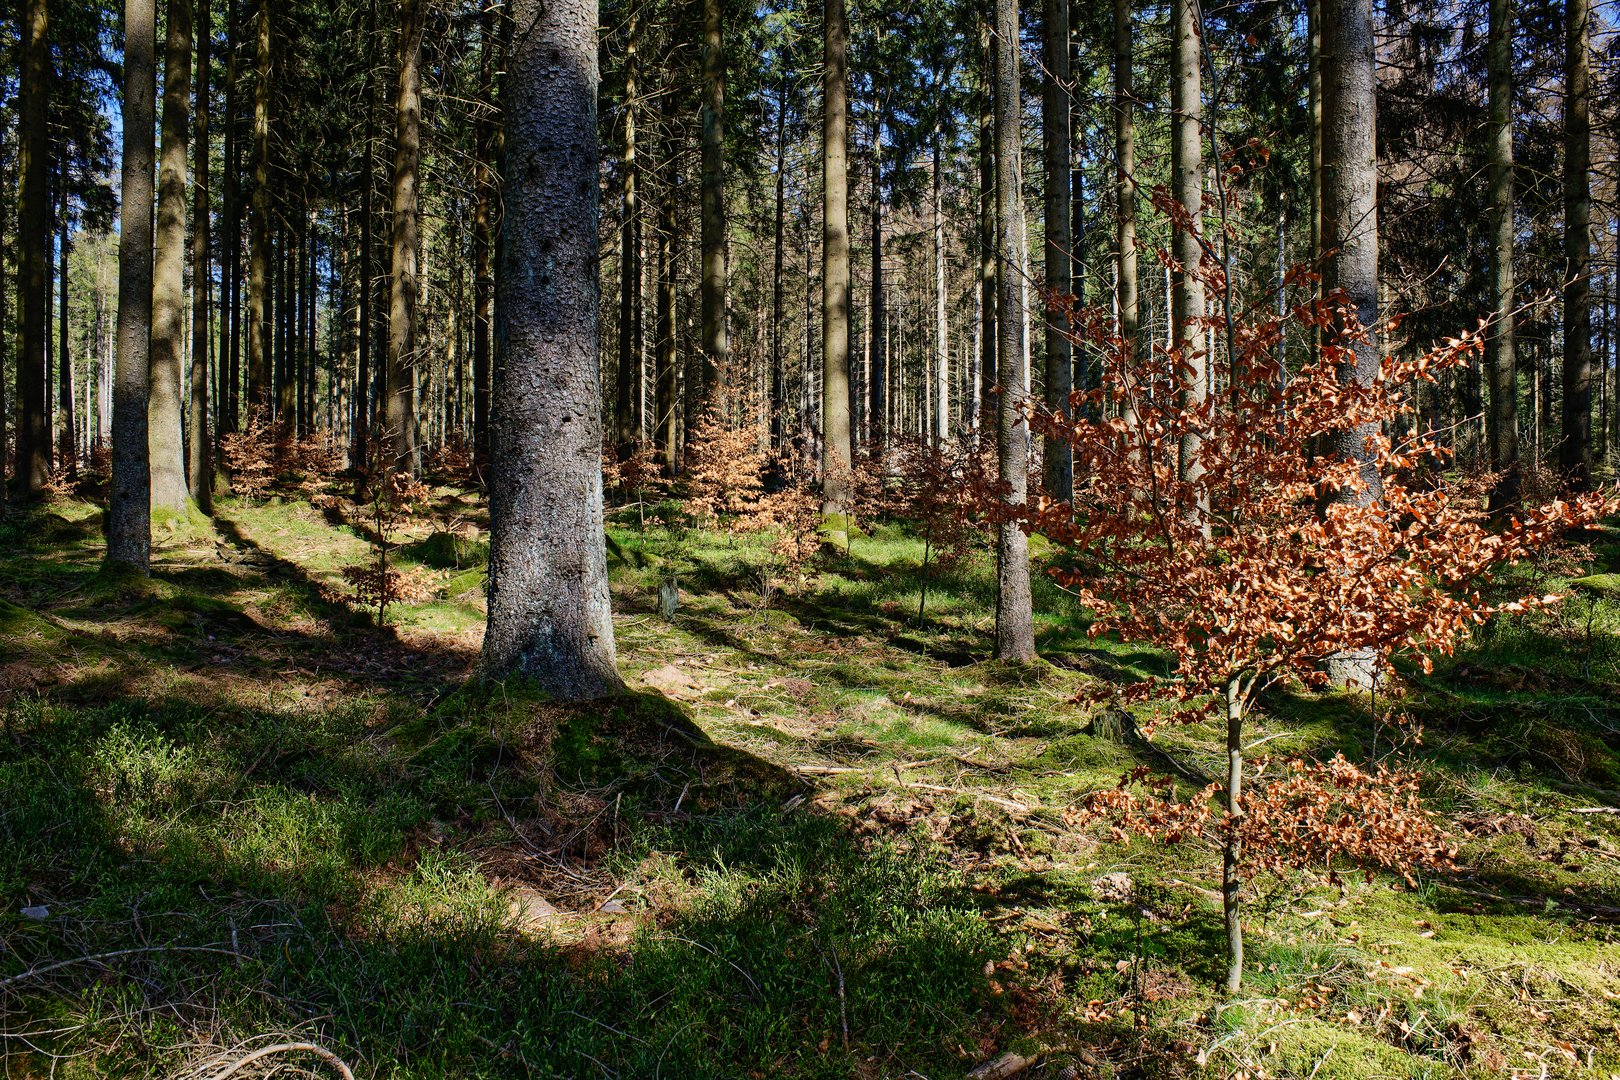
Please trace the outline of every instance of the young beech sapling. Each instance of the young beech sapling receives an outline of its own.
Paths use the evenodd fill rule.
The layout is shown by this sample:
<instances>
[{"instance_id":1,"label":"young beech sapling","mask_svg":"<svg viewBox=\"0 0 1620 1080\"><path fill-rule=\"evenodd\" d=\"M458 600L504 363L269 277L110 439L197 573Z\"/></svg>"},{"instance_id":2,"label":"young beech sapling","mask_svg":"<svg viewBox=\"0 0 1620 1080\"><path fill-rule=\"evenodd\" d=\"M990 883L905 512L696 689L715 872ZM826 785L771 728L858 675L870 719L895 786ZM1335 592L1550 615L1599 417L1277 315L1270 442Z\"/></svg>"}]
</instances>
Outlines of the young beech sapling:
<instances>
[{"instance_id":1,"label":"young beech sapling","mask_svg":"<svg viewBox=\"0 0 1620 1080\"><path fill-rule=\"evenodd\" d=\"M1287 778L1245 792L1244 722L1263 690L1282 680L1324 686L1324 661L1338 653L1365 652L1383 676L1397 654L1409 653L1424 665L1494 613L1554 604L1554 595L1485 602L1475 588L1492 570L1616 509L1611 494L1552 501L1495 528L1478 500L1461 499L1446 480L1421 468L1447 452L1424 433L1392 442L1417 385L1469 361L1482 345L1479 334L1465 334L1418 356L1385 358L1380 376L1370 387L1345 384L1337 375L1362 329L1349 319L1340 296L1257 315L1210 321L1225 367L1222 392L1184 405L1175 378L1186 357L1160 349L1151 363L1132 363L1108 314L1068 309L1073 339L1099 362L1100 387L1071 395L1068 417L1039 412L1034 425L1074 448L1074 502L1033 501L1027 523L1073 555L1056 576L1096 617L1089 631L1155 644L1174 660L1173 676L1115 688L1122 701L1170 700L1169 721L1225 723L1226 779L1187 803L1176 803L1168 788L1138 796L1139 773L1090 800L1090 811L1113 815L1119 827L1167 838L1210 836L1222 845L1228 991L1238 989L1243 965L1240 885L1260 870L1285 866L1379 866L1399 872L1444 860L1448 845L1431 817L1419 809L1414 776L1382 770L1370 774L1342 761L1272 766ZM1319 328L1324 342L1319 361L1285 378L1278 359L1286 321L1298 336ZM1327 434L1369 426L1367 465L1321 453ZM1178 448L1197 445L1200 468L1178 469ZM1372 485L1372 499L1332 499L1331 493ZM1210 798L1220 793L1223 813L1211 813ZM1296 289L1310 278L1298 272L1287 280Z\"/></svg>"}]
</instances>

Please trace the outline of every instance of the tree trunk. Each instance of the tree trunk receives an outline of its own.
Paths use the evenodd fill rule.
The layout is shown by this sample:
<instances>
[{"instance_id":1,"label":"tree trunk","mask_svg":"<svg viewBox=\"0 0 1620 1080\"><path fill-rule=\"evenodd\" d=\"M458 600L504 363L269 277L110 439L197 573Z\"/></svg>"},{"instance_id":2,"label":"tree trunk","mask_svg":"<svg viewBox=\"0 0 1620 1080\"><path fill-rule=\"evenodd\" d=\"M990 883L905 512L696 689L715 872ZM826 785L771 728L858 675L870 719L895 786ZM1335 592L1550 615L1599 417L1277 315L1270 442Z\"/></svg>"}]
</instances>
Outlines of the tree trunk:
<instances>
[{"instance_id":1,"label":"tree trunk","mask_svg":"<svg viewBox=\"0 0 1620 1080\"><path fill-rule=\"evenodd\" d=\"M640 212L638 182L636 111L637 107L638 41L637 9L632 5L628 18L624 128L622 214L620 235L618 365L615 383L615 453L618 460L625 461L634 452L638 434L635 405L639 381L641 336L637 298L640 287Z\"/></svg>"},{"instance_id":2,"label":"tree trunk","mask_svg":"<svg viewBox=\"0 0 1620 1080\"><path fill-rule=\"evenodd\" d=\"M1518 504L1517 370L1514 347L1515 301L1514 251L1513 96L1512 17L1511 0L1490 0L1488 49L1490 129L1489 193L1490 197L1490 260L1489 279L1492 321L1487 331L1484 360L1490 395L1487 432L1490 466L1501 475L1491 498L1492 511L1505 512Z\"/></svg>"},{"instance_id":3,"label":"tree trunk","mask_svg":"<svg viewBox=\"0 0 1620 1080\"><path fill-rule=\"evenodd\" d=\"M1117 220L1116 224L1117 292L1119 330L1130 360L1134 361L1139 337L1138 257L1136 242L1137 199L1134 153L1135 141L1134 108L1133 29L1131 22L1131 0L1114 0L1114 43L1116 180Z\"/></svg>"},{"instance_id":4,"label":"tree trunk","mask_svg":"<svg viewBox=\"0 0 1620 1080\"><path fill-rule=\"evenodd\" d=\"M887 298L885 288L883 228L882 147L882 121L880 113L874 124L872 153L871 254L870 310L868 319L869 395L869 421L872 440L881 444L885 437L890 422L887 395L888 366L887 337Z\"/></svg>"},{"instance_id":5,"label":"tree trunk","mask_svg":"<svg viewBox=\"0 0 1620 1080\"><path fill-rule=\"evenodd\" d=\"M248 302L248 356L247 395L249 408L266 410L270 407L271 377L270 273L271 268L269 201L269 101L272 72L269 0L257 0L255 35L255 82L252 130L252 150L254 165L254 186L251 209Z\"/></svg>"},{"instance_id":6,"label":"tree trunk","mask_svg":"<svg viewBox=\"0 0 1620 1080\"><path fill-rule=\"evenodd\" d=\"M522 674L559 701L589 699L620 692L608 589L603 518L598 321L597 4L592 0L512 0L513 18L526 31L513 41L505 80L506 152L502 260L497 311L499 341L491 427L491 536L488 621L481 666L484 678Z\"/></svg>"},{"instance_id":7,"label":"tree trunk","mask_svg":"<svg viewBox=\"0 0 1620 1080\"><path fill-rule=\"evenodd\" d=\"M1193 0L1173 0L1173 68L1171 76L1171 194L1190 219L1174 228L1172 279L1172 344L1179 352L1179 394L1182 407L1191 411L1201 407L1207 397L1209 359L1203 346L1204 286L1199 270L1203 257L1202 222L1203 195L1201 66L1202 48L1199 10ZM1190 483L1202 476L1201 439L1193 430L1182 434L1179 450L1178 471L1183 480ZM1207 507L1185 507L1186 512L1203 514Z\"/></svg>"},{"instance_id":8,"label":"tree trunk","mask_svg":"<svg viewBox=\"0 0 1620 1080\"><path fill-rule=\"evenodd\" d=\"M211 512L212 476L211 443L209 435L210 258L209 145L209 87L212 26L209 0L197 0L197 63L194 143L195 161L193 201L192 341L189 434L187 472L191 496L205 513Z\"/></svg>"},{"instance_id":9,"label":"tree trunk","mask_svg":"<svg viewBox=\"0 0 1620 1080\"><path fill-rule=\"evenodd\" d=\"M238 0L230 0L226 28L227 45L224 130L222 211L223 215L222 262L222 351L220 362L219 417L214 429L217 440L225 430L236 431L239 422L241 298L239 152L237 104L239 31Z\"/></svg>"},{"instance_id":10,"label":"tree trunk","mask_svg":"<svg viewBox=\"0 0 1620 1080\"><path fill-rule=\"evenodd\" d=\"M980 260L979 287L980 340L979 379L980 392L975 405L977 425L989 425L990 417L997 415L995 395L998 377L997 300L996 208L997 190L995 166L994 91L996 60L988 21L980 21L980 40L983 68L979 123L979 183L978 216Z\"/></svg>"},{"instance_id":11,"label":"tree trunk","mask_svg":"<svg viewBox=\"0 0 1620 1080\"><path fill-rule=\"evenodd\" d=\"M114 391L112 432L113 460L106 525L109 563L125 566L145 576L150 567L150 483L147 430L150 387L149 336L152 320L152 226L156 66L155 0L126 0L124 9L123 96L123 139L119 242L118 349Z\"/></svg>"},{"instance_id":12,"label":"tree trunk","mask_svg":"<svg viewBox=\"0 0 1620 1080\"><path fill-rule=\"evenodd\" d=\"M781 82L777 99L776 170L772 294L770 412L771 449L779 455L785 448L786 376L782 337L785 317L785 226L786 222L785 181L787 134L786 123L788 84L785 74Z\"/></svg>"},{"instance_id":13,"label":"tree trunk","mask_svg":"<svg viewBox=\"0 0 1620 1080\"><path fill-rule=\"evenodd\" d=\"M419 238L417 179L420 149L421 72L420 65L423 25L419 0L400 0L399 80L396 101L394 162L391 203L392 218L389 321L385 413L392 468L418 476L421 470L415 373Z\"/></svg>"},{"instance_id":14,"label":"tree trunk","mask_svg":"<svg viewBox=\"0 0 1620 1080\"><path fill-rule=\"evenodd\" d=\"M947 258L943 203L944 197L943 165L940 127L936 121L932 142L932 224L934 267L935 329L935 358L937 367L933 389L935 414L934 433L936 442L943 448L951 438L949 410L949 333L947 303Z\"/></svg>"},{"instance_id":15,"label":"tree trunk","mask_svg":"<svg viewBox=\"0 0 1620 1080\"><path fill-rule=\"evenodd\" d=\"M1564 169L1565 262L1563 298L1563 416L1560 461L1568 487L1578 491L1589 489L1592 483L1592 357L1590 303L1591 224L1589 86L1590 0L1566 0L1564 127L1565 154Z\"/></svg>"},{"instance_id":16,"label":"tree trunk","mask_svg":"<svg viewBox=\"0 0 1620 1080\"><path fill-rule=\"evenodd\" d=\"M366 39L368 43L361 156L359 164L360 226L358 259L357 334L357 361L354 394L351 465L369 472L375 408L373 393L373 350L376 317L373 306L376 285L374 281L375 227L374 193L376 185L374 162L374 85L377 0L367 0Z\"/></svg>"},{"instance_id":17,"label":"tree trunk","mask_svg":"<svg viewBox=\"0 0 1620 1080\"><path fill-rule=\"evenodd\" d=\"M852 457L849 398L849 311L850 289L847 144L848 130L848 34L844 0L825 0L823 168L823 396L823 512L828 528L828 539L837 546L848 548L848 519Z\"/></svg>"},{"instance_id":18,"label":"tree trunk","mask_svg":"<svg viewBox=\"0 0 1620 1080\"><path fill-rule=\"evenodd\" d=\"M151 379L148 424L151 501L155 517L183 513L188 505L189 489L186 480L183 423L184 285L187 165L192 35L192 0L169 0L168 9L152 307L150 351Z\"/></svg>"},{"instance_id":19,"label":"tree trunk","mask_svg":"<svg viewBox=\"0 0 1620 1080\"><path fill-rule=\"evenodd\" d=\"M1011 519L999 525L996 658L1024 662L1035 660L1027 537L1016 520L1027 500L1029 431L1023 412L1029 393L1027 369L1016 361L1024 353L1024 319L1021 269L1024 263L1021 192L1021 151L1017 0L995 0L994 128L996 141L997 283L997 313L998 353L1004 362L999 374L998 427L999 473Z\"/></svg>"},{"instance_id":20,"label":"tree trunk","mask_svg":"<svg viewBox=\"0 0 1620 1080\"><path fill-rule=\"evenodd\" d=\"M1222 895L1228 969L1224 986L1227 994L1234 994L1240 989L1243 970L1243 947L1240 892L1243 881L1240 871L1243 852L1239 829L1242 818L1243 749L1242 744L1243 698L1239 684L1235 678L1227 688L1226 746L1228 757L1226 792L1227 819L1223 847L1223 868Z\"/></svg>"},{"instance_id":21,"label":"tree trunk","mask_svg":"<svg viewBox=\"0 0 1620 1080\"><path fill-rule=\"evenodd\" d=\"M1070 50L1067 0L1043 0L1043 45L1044 61L1042 115L1044 163L1044 269L1047 288L1059 295L1068 295L1072 287L1072 261L1070 163ZM1072 377L1071 345L1059 318L1048 311L1043 319L1046 369L1045 402L1048 408L1068 416ZM1045 492L1052 498L1068 502L1073 492L1073 456L1067 440L1046 436L1043 455Z\"/></svg>"},{"instance_id":22,"label":"tree trunk","mask_svg":"<svg viewBox=\"0 0 1620 1080\"><path fill-rule=\"evenodd\" d=\"M1340 290L1361 331L1338 343L1347 350L1338 372L1341 383L1371 386L1379 373L1377 305L1377 234L1375 131L1375 63L1371 0L1323 0L1322 18L1323 36L1322 245L1332 254L1325 265L1324 290ZM1340 491L1338 500L1364 506L1381 498L1380 476L1367 448L1367 441L1378 433L1376 424L1367 424L1333 434L1328 450L1340 458L1362 462L1361 485ZM1371 690L1375 660L1368 650L1352 650L1328 658L1327 669L1335 685Z\"/></svg>"},{"instance_id":23,"label":"tree trunk","mask_svg":"<svg viewBox=\"0 0 1620 1080\"><path fill-rule=\"evenodd\" d=\"M19 129L17 227L18 238L17 317L19 326L16 385L17 422L14 491L20 500L40 495L51 474L51 434L48 417L48 349L52 247L48 167L51 150L48 116L52 72L47 0L25 0L22 11L20 70L17 108Z\"/></svg>"},{"instance_id":24,"label":"tree trunk","mask_svg":"<svg viewBox=\"0 0 1620 1080\"><path fill-rule=\"evenodd\" d=\"M77 472L78 450L78 429L75 419L74 366L69 344L68 261L71 244L67 197L63 193L59 232L60 261L59 284L58 392L59 422L57 466L72 475Z\"/></svg>"},{"instance_id":25,"label":"tree trunk","mask_svg":"<svg viewBox=\"0 0 1620 1080\"><path fill-rule=\"evenodd\" d=\"M729 347L727 329L728 277L726 257L726 211L724 199L724 105L726 70L722 35L721 0L703 0L703 87L701 163L702 325L702 361L698 403L700 410L718 404L712 400L720 374L727 368Z\"/></svg>"}]
</instances>

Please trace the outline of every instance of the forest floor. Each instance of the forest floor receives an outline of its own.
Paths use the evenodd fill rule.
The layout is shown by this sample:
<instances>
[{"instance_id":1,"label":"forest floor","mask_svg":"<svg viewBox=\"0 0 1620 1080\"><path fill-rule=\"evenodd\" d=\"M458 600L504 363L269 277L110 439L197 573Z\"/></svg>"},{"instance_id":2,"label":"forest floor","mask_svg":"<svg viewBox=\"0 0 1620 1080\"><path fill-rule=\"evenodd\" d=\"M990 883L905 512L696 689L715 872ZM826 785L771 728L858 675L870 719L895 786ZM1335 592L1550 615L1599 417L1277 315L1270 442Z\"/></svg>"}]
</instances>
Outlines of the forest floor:
<instances>
[{"instance_id":1,"label":"forest floor","mask_svg":"<svg viewBox=\"0 0 1620 1080\"><path fill-rule=\"evenodd\" d=\"M467 685L483 628L481 510L471 496L441 489L433 512L411 523L397 557L435 570L434 597L392 608L382 629L344 602L341 572L371 550L341 506L223 500L215 516L160 527L148 581L101 573L100 512L87 502L62 502L0 523L0 1060L6 1076L263 1076L275 1065L337 1075L314 1051L278 1048L231 1072L256 1049L315 1043L365 1077L955 1077L1008 1051L1037 1059L1025 1077L1620 1076L1620 771L1620 618L1613 602L1580 590L1561 612L1496 621L1431 676L1410 675L1405 708L1423 724L1424 740L1398 752L1424 769L1427 799L1462 846L1455 872L1403 880L1259 879L1248 900L1249 967L1241 994L1220 996L1219 854L1203 844L1115 843L1102 825L1076 827L1063 813L1140 762L1140 747L1095 733L1078 690L1163 669L1151 650L1087 637L1072 600L1043 578L1036 591L1042 664L1026 669L986 662L995 616L993 570L983 558L932 580L919 626L922 544L899 528L881 527L818 563L802 587L761 598L757 540L638 526L634 512L615 516L612 573L619 656L632 696L568 710L515 687ZM1253 725L1268 753L1384 759L1397 742L1360 697L1278 695ZM1580 567L1550 563L1519 572L1556 591L1570 575L1620 572L1620 543L1604 532ZM1178 727L1155 741L1191 767L1212 768L1222 755L1213 732ZM679 574L680 608L660 615L658 586Z\"/></svg>"}]
</instances>

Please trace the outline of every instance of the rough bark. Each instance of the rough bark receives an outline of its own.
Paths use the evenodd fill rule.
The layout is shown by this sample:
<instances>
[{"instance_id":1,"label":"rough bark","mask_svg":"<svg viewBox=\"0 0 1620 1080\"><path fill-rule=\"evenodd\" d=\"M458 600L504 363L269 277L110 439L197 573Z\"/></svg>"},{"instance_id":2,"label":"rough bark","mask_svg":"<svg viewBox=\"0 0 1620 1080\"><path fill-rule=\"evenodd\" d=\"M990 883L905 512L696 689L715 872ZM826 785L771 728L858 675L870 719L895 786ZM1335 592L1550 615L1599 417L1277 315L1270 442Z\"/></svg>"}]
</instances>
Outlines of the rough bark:
<instances>
[{"instance_id":1,"label":"rough bark","mask_svg":"<svg viewBox=\"0 0 1620 1080\"><path fill-rule=\"evenodd\" d=\"M1172 286L1172 342L1180 352L1179 382L1181 405L1190 410L1200 407L1207 397L1209 359L1203 346L1204 286L1198 270L1203 258L1202 222L1203 170L1201 122L1202 114L1201 31L1196 0L1174 0L1172 5L1173 59L1171 78L1171 196L1189 215L1189 221L1174 228ZM1181 477L1190 482L1202 474L1201 439L1191 430L1181 437L1178 466Z\"/></svg>"},{"instance_id":2,"label":"rough bark","mask_svg":"<svg viewBox=\"0 0 1620 1080\"><path fill-rule=\"evenodd\" d=\"M722 35L721 0L703 0L703 86L701 162L702 352L699 409L711 404L720 373L727 368L729 347L727 327L728 280L726 253L726 215L724 191L724 106L726 71Z\"/></svg>"},{"instance_id":3,"label":"rough bark","mask_svg":"<svg viewBox=\"0 0 1620 1080\"><path fill-rule=\"evenodd\" d=\"M869 385L868 389L870 437L879 444L883 443L890 422L887 395L889 377L887 347L887 305L884 265L885 260L882 173L882 141L883 129L881 114L874 125L872 153L872 194L870 212L871 238L871 263L870 308L868 322Z\"/></svg>"},{"instance_id":4,"label":"rough bark","mask_svg":"<svg viewBox=\"0 0 1620 1080\"><path fill-rule=\"evenodd\" d=\"M150 493L147 424L150 381L149 336L152 319L152 225L156 64L155 0L125 0L123 135L119 244L118 350L113 400L113 462L107 515L108 561L147 574L150 555Z\"/></svg>"},{"instance_id":5,"label":"rough bark","mask_svg":"<svg viewBox=\"0 0 1620 1080\"><path fill-rule=\"evenodd\" d=\"M776 169L772 289L770 400L770 427L771 449L779 453L785 448L786 391L785 358L782 339L785 315L785 237L786 215L785 183L787 138L786 125L788 94L787 77L783 75L777 98Z\"/></svg>"},{"instance_id":6,"label":"rough bark","mask_svg":"<svg viewBox=\"0 0 1620 1080\"><path fill-rule=\"evenodd\" d=\"M1346 349L1338 371L1340 382L1371 386L1379 371L1377 303L1377 233L1375 127L1375 63L1371 0L1322 0L1323 99L1322 180L1322 241L1324 251L1332 252L1324 267L1324 289L1340 291L1363 331L1342 345ZM1381 496L1379 476L1366 443L1377 432L1371 424L1336 432L1328 441L1328 451L1338 457L1362 462L1362 484L1339 492L1337 499L1364 506ZM1328 674L1337 685L1370 690L1374 669L1370 653L1351 651L1328 658Z\"/></svg>"},{"instance_id":7,"label":"rough bark","mask_svg":"<svg viewBox=\"0 0 1620 1080\"><path fill-rule=\"evenodd\" d=\"M1226 746L1228 758L1225 795L1227 818L1223 852L1222 896L1228 970L1224 984L1227 994L1234 994L1240 989L1243 969L1244 955L1241 915L1241 889L1244 882L1241 872L1243 846L1237 829L1242 816L1243 751L1242 738L1244 698L1237 680L1233 680L1227 690Z\"/></svg>"},{"instance_id":8,"label":"rough bark","mask_svg":"<svg viewBox=\"0 0 1620 1080\"><path fill-rule=\"evenodd\" d=\"M385 417L392 467L416 476L421 470L416 397L416 313L418 294L419 227L417 178L420 155L422 0L400 0L399 78L395 112L395 146L391 202L392 217L389 320Z\"/></svg>"},{"instance_id":9,"label":"rough bark","mask_svg":"<svg viewBox=\"0 0 1620 1080\"><path fill-rule=\"evenodd\" d=\"M1070 184L1070 58L1068 0L1043 0L1043 48L1044 60L1042 114L1044 173L1044 272L1047 288L1057 295L1069 295L1072 285L1071 189ZM1043 318L1045 354L1045 405L1067 415L1072 384L1072 355L1063 320L1049 313ZM1067 441L1047 435L1043 449L1044 485L1049 496L1064 501L1071 499L1073 486L1073 456Z\"/></svg>"},{"instance_id":10,"label":"rough bark","mask_svg":"<svg viewBox=\"0 0 1620 1080\"><path fill-rule=\"evenodd\" d=\"M193 196L192 299L192 343L187 458L187 474L191 496L204 512L211 512L212 478L209 359L210 327L210 261L209 86L212 25L209 0L197 0L196 19L197 65L193 144L195 153Z\"/></svg>"},{"instance_id":11,"label":"rough bark","mask_svg":"<svg viewBox=\"0 0 1620 1080\"><path fill-rule=\"evenodd\" d=\"M1491 500L1493 511L1505 511L1518 503L1517 367L1515 353L1514 195L1512 11L1511 0L1490 0L1488 49L1490 126L1489 195L1491 208L1489 226L1491 322L1487 332L1484 363L1489 387L1488 450L1491 467L1501 475Z\"/></svg>"},{"instance_id":12,"label":"rough bark","mask_svg":"<svg viewBox=\"0 0 1620 1080\"><path fill-rule=\"evenodd\" d=\"M192 33L192 0L169 0L168 6L152 307L148 425L151 503L155 515L182 513L190 500L185 471L183 419L183 386L186 236L186 197Z\"/></svg>"},{"instance_id":13,"label":"rough bark","mask_svg":"<svg viewBox=\"0 0 1620 1080\"><path fill-rule=\"evenodd\" d=\"M1574 490L1586 490L1592 484L1592 359L1590 293L1591 220L1589 83L1590 29L1590 0L1566 0L1564 99L1564 176L1565 258L1563 300L1563 405L1560 461L1566 484Z\"/></svg>"},{"instance_id":14,"label":"rough bark","mask_svg":"<svg viewBox=\"0 0 1620 1080\"><path fill-rule=\"evenodd\" d=\"M19 91L17 104L19 132L17 226L18 237L16 395L17 424L14 493L21 499L32 498L42 491L51 473L51 435L49 420L47 339L49 323L52 246L48 167L51 152L48 119L51 73L48 0L26 0L22 12Z\"/></svg>"},{"instance_id":15,"label":"rough bark","mask_svg":"<svg viewBox=\"0 0 1620 1080\"><path fill-rule=\"evenodd\" d=\"M994 46L996 55L994 89L994 126L996 142L997 276L997 331L1000 358L1007 359L1023 356L1025 325L1021 268L1024 264L1021 193L1021 153L1017 0L996 0ZM1028 540L1015 519L999 525L996 658L1024 662L1035 660ZM998 442L999 474L1014 518L1027 500L1028 426L1023 413L1029 393L1027 368L1015 361L1002 364L998 405Z\"/></svg>"},{"instance_id":16,"label":"rough bark","mask_svg":"<svg viewBox=\"0 0 1620 1080\"><path fill-rule=\"evenodd\" d=\"M512 0L513 19L526 31L513 39L505 82L506 150L502 259L497 308L497 352L491 428L491 538L488 621L481 666L485 679L520 673L560 700L588 699L620 692L610 608L603 523L598 316L597 5L594 0Z\"/></svg>"},{"instance_id":17,"label":"rough bark","mask_svg":"<svg viewBox=\"0 0 1620 1080\"><path fill-rule=\"evenodd\" d=\"M69 287L68 258L71 246L67 200L65 194L62 200L58 234L60 255L58 282L59 302L57 363L58 383L58 417L57 466L72 475L77 472L78 450L78 429L75 416L74 365L69 343L68 291Z\"/></svg>"},{"instance_id":18,"label":"rough bark","mask_svg":"<svg viewBox=\"0 0 1620 1080\"><path fill-rule=\"evenodd\" d=\"M947 284L947 257L944 218L944 181L943 177L942 132L936 123L932 141L932 230L934 263L935 327L935 355L936 369L933 390L935 419L934 433L937 444L944 446L951 438L949 403L950 368Z\"/></svg>"},{"instance_id":19,"label":"rough bark","mask_svg":"<svg viewBox=\"0 0 1620 1080\"><path fill-rule=\"evenodd\" d=\"M249 245L247 396L249 409L270 407L271 373L269 306L271 265L269 203L269 105L272 56L269 13L270 0L258 0L255 15L255 79L252 127L252 152L254 172Z\"/></svg>"},{"instance_id":20,"label":"rough bark","mask_svg":"<svg viewBox=\"0 0 1620 1080\"><path fill-rule=\"evenodd\" d=\"M1134 357L1139 321L1138 276L1138 256L1136 244L1136 221L1137 217L1134 151L1135 139L1134 110L1133 35L1131 23L1131 0L1114 0L1114 45L1116 176L1116 197L1118 209L1116 227L1118 311L1121 337Z\"/></svg>"},{"instance_id":21,"label":"rough bark","mask_svg":"<svg viewBox=\"0 0 1620 1080\"><path fill-rule=\"evenodd\" d=\"M974 404L976 424L988 426L990 417L997 415L995 393L998 374L997 314L996 199L993 84L995 73L995 52L991 43L991 29L988 21L980 21L980 42L983 68L979 123L979 162L980 184L978 204L980 350L979 363L979 395Z\"/></svg>"},{"instance_id":22,"label":"rough bark","mask_svg":"<svg viewBox=\"0 0 1620 1080\"><path fill-rule=\"evenodd\" d=\"M823 511L831 543L848 547L849 482L852 459L849 394L850 254L848 211L848 33L844 0L824 0L823 231L823 376L822 399L823 425Z\"/></svg>"},{"instance_id":23,"label":"rough bark","mask_svg":"<svg viewBox=\"0 0 1620 1080\"><path fill-rule=\"evenodd\" d=\"M638 10L633 4L629 13L625 62L626 69L624 139L621 163L623 176L620 237L618 363L615 384L615 452L620 461L626 460L634 450L638 434L635 404L640 379L641 332L637 300L641 277L640 252L640 209L638 183L637 141Z\"/></svg>"}]
</instances>

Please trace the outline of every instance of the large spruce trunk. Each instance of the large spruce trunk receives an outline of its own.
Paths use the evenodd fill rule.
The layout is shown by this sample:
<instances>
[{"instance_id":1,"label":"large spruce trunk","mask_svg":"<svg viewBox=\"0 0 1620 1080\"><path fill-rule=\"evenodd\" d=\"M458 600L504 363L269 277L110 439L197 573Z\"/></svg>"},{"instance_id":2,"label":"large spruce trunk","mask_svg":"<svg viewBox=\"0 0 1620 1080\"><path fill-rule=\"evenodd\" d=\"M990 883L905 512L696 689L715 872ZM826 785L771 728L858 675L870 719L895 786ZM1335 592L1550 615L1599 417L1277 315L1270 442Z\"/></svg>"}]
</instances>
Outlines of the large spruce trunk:
<instances>
[{"instance_id":1,"label":"large spruce trunk","mask_svg":"<svg viewBox=\"0 0 1620 1080\"><path fill-rule=\"evenodd\" d=\"M153 290L148 418L151 502L154 515L182 514L190 500L184 461L183 394L186 234L186 196L192 32L191 0L169 0L168 8Z\"/></svg>"},{"instance_id":2,"label":"large spruce trunk","mask_svg":"<svg viewBox=\"0 0 1620 1080\"><path fill-rule=\"evenodd\" d=\"M835 545L848 546L848 502L852 459L849 389L850 249L848 214L848 32L844 0L824 0L823 224L823 513L828 525L828 537Z\"/></svg>"},{"instance_id":3,"label":"large spruce trunk","mask_svg":"<svg viewBox=\"0 0 1620 1080\"><path fill-rule=\"evenodd\" d=\"M513 0L513 20L526 30L513 39L506 77L504 107L506 137L502 267L498 285L496 366L491 419L491 540L488 620L481 667L486 678L520 673L560 700L588 699L619 692L604 545L598 319L597 5L594 0Z\"/></svg>"}]
</instances>

